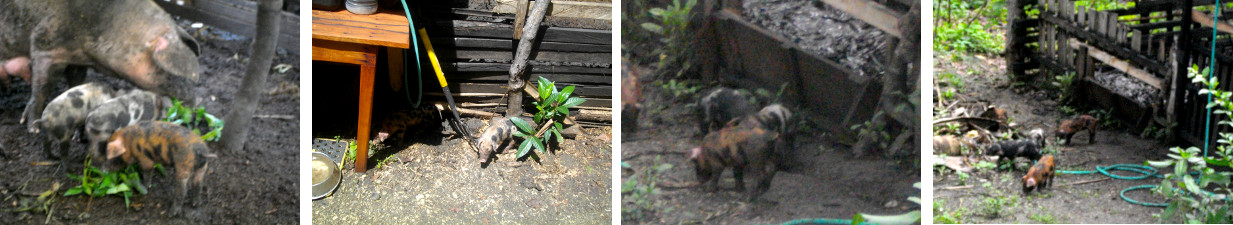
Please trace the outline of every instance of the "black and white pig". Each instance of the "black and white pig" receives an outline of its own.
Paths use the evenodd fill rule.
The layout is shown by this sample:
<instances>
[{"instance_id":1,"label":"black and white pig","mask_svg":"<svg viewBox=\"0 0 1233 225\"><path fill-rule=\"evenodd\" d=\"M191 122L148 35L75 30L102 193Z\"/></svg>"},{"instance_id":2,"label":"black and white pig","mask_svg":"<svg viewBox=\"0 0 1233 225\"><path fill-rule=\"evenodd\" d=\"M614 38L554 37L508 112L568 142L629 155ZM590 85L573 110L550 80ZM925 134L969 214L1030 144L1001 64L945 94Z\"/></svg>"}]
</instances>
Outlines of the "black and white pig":
<instances>
[{"instance_id":1,"label":"black and white pig","mask_svg":"<svg viewBox=\"0 0 1233 225\"><path fill-rule=\"evenodd\" d=\"M756 108L750 102L750 96L735 89L723 88L717 88L699 100L698 105L701 109L702 119L699 126L703 135L721 128L734 119L753 113Z\"/></svg>"},{"instance_id":2,"label":"black and white pig","mask_svg":"<svg viewBox=\"0 0 1233 225\"><path fill-rule=\"evenodd\" d=\"M158 120L164 115L166 110L172 103L170 99L152 92L135 89L130 91L118 93L117 97L104 102L86 116L85 132L89 142L88 152L92 157L96 165L105 165L97 162L102 162L105 155L104 149L106 142L115 130L135 124L140 121Z\"/></svg>"},{"instance_id":3,"label":"black and white pig","mask_svg":"<svg viewBox=\"0 0 1233 225\"><path fill-rule=\"evenodd\" d=\"M67 151L70 139L83 128L88 114L107 100L112 98L116 94L112 88L104 84L91 82L71 88L55 98L48 104L40 117L32 122L29 132L47 137L44 143L44 152L50 158L61 158L67 161ZM56 151L52 152L54 147Z\"/></svg>"},{"instance_id":4,"label":"black and white pig","mask_svg":"<svg viewBox=\"0 0 1233 225\"><path fill-rule=\"evenodd\" d=\"M43 111L48 96L59 82L66 81L72 86L85 79L85 68L92 68L96 71L126 80L143 89L177 98L191 105L195 103L197 95L194 88L198 83L200 71L197 42L177 25L171 16L151 0L120 0L106 1L84 0L9 0L0 2L0 61L5 61L6 72L10 68L21 68L28 65L17 65L23 57L29 59L30 81L32 94L19 122L27 124L38 117L37 113Z\"/></svg>"}]
</instances>

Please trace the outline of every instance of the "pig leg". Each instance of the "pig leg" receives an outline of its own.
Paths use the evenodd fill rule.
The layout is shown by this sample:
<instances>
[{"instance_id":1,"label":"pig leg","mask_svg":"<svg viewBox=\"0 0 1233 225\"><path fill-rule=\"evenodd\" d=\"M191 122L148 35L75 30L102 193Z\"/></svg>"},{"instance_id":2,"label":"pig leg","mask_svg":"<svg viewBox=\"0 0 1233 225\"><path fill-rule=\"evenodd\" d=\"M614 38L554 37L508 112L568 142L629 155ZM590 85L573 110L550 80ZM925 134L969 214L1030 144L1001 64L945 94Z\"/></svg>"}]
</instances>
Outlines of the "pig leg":
<instances>
[{"instance_id":1,"label":"pig leg","mask_svg":"<svg viewBox=\"0 0 1233 225\"><path fill-rule=\"evenodd\" d=\"M770 185L776 172L776 166L771 163L765 163L762 165L753 167L757 173L757 182L755 187L748 197L748 201L752 201L769 190Z\"/></svg>"},{"instance_id":2,"label":"pig leg","mask_svg":"<svg viewBox=\"0 0 1233 225\"><path fill-rule=\"evenodd\" d=\"M746 167L742 165L743 166L734 166L733 171L734 176L736 184L736 191L741 192L745 191L745 187L743 175L744 171Z\"/></svg>"},{"instance_id":3,"label":"pig leg","mask_svg":"<svg viewBox=\"0 0 1233 225\"><path fill-rule=\"evenodd\" d=\"M57 56L60 55L67 55L65 50L58 51L48 51L32 53L33 57L31 82L31 96L19 122L24 124L28 124L29 128L33 128L33 124L29 123L39 118L45 107L49 96L56 83L63 79L56 75L62 75L68 64L61 62L69 56Z\"/></svg>"}]
</instances>

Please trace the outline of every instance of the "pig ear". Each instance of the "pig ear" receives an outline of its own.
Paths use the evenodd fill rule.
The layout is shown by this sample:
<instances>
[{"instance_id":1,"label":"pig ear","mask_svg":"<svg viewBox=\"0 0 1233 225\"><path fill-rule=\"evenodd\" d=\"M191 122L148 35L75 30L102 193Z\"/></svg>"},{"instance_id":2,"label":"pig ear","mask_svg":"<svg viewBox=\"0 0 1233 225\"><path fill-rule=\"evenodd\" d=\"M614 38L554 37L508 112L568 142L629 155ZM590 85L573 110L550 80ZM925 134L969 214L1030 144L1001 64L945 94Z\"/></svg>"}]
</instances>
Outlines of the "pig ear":
<instances>
[{"instance_id":1,"label":"pig ear","mask_svg":"<svg viewBox=\"0 0 1233 225\"><path fill-rule=\"evenodd\" d=\"M195 46L196 44L191 38L187 39L164 35L156 37L155 45L153 47L152 58L156 65L162 70L176 76L185 77L196 83L200 68L197 56L189 46Z\"/></svg>"},{"instance_id":2,"label":"pig ear","mask_svg":"<svg viewBox=\"0 0 1233 225\"><path fill-rule=\"evenodd\" d=\"M699 158L701 150L701 148L699 147L695 147L690 150L690 154L689 159L694 159Z\"/></svg>"},{"instance_id":3,"label":"pig ear","mask_svg":"<svg viewBox=\"0 0 1233 225\"><path fill-rule=\"evenodd\" d=\"M123 146L123 139L115 139L108 144L107 149L107 159L112 159L121 155L125 153L127 151L126 150Z\"/></svg>"},{"instance_id":4,"label":"pig ear","mask_svg":"<svg viewBox=\"0 0 1233 225\"><path fill-rule=\"evenodd\" d=\"M175 30L180 39L195 55L200 56L200 47L197 41L184 29L177 26Z\"/></svg>"}]
</instances>

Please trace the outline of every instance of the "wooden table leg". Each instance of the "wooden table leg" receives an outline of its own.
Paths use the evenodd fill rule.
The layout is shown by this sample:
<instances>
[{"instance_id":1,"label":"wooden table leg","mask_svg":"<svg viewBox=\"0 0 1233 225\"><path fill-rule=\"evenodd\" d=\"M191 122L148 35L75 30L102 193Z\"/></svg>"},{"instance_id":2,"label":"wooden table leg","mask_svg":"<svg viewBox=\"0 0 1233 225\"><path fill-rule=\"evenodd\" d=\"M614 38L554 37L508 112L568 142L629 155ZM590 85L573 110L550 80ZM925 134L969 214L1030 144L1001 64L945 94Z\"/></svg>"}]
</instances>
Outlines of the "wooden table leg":
<instances>
[{"instance_id":1,"label":"wooden table leg","mask_svg":"<svg viewBox=\"0 0 1233 225\"><path fill-rule=\"evenodd\" d=\"M367 46L364 48L366 60L361 64L360 75L359 99L357 129L357 150L355 171L361 173L366 172L370 135L373 90L374 86L377 48L373 46Z\"/></svg>"}]
</instances>

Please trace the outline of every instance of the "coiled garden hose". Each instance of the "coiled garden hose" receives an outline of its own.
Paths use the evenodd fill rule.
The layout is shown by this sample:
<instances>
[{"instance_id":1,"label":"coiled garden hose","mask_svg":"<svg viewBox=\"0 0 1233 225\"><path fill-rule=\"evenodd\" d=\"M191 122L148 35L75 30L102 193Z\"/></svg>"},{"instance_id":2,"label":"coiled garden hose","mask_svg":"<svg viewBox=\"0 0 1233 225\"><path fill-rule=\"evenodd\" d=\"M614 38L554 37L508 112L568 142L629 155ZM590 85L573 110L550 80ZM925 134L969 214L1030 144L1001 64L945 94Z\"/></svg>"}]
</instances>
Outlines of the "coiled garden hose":
<instances>
[{"instance_id":1,"label":"coiled garden hose","mask_svg":"<svg viewBox=\"0 0 1233 225\"><path fill-rule=\"evenodd\" d=\"M421 103L423 94L422 77L422 67L420 64L421 60L419 55L417 35L411 34L411 44L410 42L411 49L403 49L403 61L404 69L403 73L404 79L404 92L407 99L413 106L413 108L418 108ZM410 92L410 87L408 83L406 66L409 65L408 61L409 59L406 53L409 51L414 51L416 66L415 68L417 76L417 90L419 90L416 98L413 102L411 99ZM408 20L409 29L412 33L416 31L412 17L408 6L405 0L401 0L401 3L404 9L404 12Z\"/></svg>"}]
</instances>

